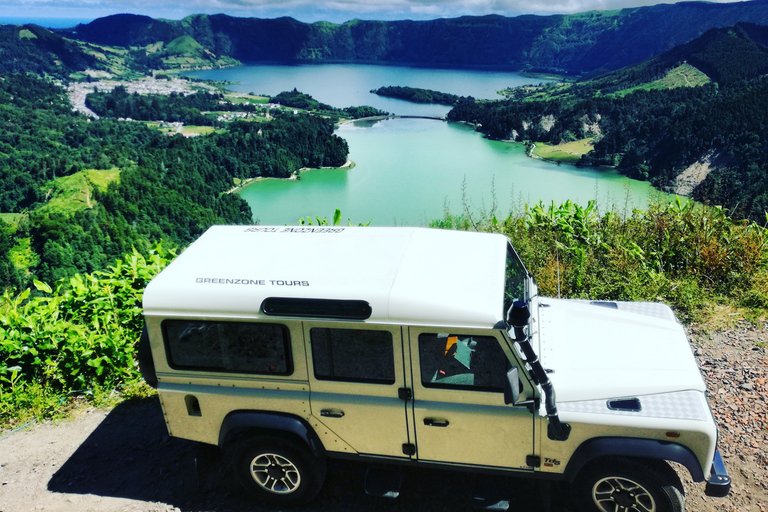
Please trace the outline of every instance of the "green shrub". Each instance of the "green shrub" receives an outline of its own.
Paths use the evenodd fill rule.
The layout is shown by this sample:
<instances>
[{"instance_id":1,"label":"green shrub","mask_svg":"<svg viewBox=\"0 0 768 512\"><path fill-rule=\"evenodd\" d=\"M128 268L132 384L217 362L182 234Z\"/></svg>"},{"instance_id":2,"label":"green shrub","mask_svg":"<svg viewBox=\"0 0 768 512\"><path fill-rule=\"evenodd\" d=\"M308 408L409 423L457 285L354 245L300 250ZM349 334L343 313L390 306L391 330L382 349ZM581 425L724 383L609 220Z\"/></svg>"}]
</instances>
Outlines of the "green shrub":
<instances>
[{"instance_id":1,"label":"green shrub","mask_svg":"<svg viewBox=\"0 0 768 512\"><path fill-rule=\"evenodd\" d=\"M23 396L66 396L74 392L92 392L93 388L118 385L135 381L139 376L134 354L143 324L141 305L141 297L146 284L176 255L158 245L152 249L147 259L135 250L106 271L84 276L80 275L58 282L54 289L44 283L35 281L36 293L28 289L16 295L7 290L0 300L0 413L6 415L25 406Z\"/></svg>"}]
</instances>

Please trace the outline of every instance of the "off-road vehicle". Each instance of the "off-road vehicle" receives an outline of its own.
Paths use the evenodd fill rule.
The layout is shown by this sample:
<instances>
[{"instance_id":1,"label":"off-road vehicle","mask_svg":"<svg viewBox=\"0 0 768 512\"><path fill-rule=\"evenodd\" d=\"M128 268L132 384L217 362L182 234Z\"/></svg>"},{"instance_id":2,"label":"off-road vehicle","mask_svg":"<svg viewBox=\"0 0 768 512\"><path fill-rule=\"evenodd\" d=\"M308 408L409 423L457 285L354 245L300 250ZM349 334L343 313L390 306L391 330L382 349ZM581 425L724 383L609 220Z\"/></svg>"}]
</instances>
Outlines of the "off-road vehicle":
<instances>
[{"instance_id":1,"label":"off-road vehicle","mask_svg":"<svg viewBox=\"0 0 768 512\"><path fill-rule=\"evenodd\" d=\"M422 228L220 226L209 229L149 284L144 295L145 334L139 351L145 380L156 386L170 435L222 448L241 486L265 501L283 506L311 501L324 483L327 458L351 458L380 465L417 465L570 481L579 510L668 512L682 510L684 503L682 483L667 461L681 464L710 496L726 496L731 485L717 448L717 429L707 401L705 387L683 330L669 307L662 304L555 299L539 296L535 282L504 235ZM365 482L368 493L396 497L398 479L372 471Z\"/></svg>"}]
</instances>

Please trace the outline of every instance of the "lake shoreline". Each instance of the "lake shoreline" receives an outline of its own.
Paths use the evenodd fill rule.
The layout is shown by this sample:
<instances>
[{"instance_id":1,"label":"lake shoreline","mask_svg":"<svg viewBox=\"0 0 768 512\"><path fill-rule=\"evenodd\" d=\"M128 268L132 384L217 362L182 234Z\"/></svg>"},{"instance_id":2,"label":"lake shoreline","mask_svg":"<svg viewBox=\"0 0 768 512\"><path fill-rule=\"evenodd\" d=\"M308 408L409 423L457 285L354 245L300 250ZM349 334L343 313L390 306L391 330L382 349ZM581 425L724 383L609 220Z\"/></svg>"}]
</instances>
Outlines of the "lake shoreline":
<instances>
[{"instance_id":1,"label":"lake shoreline","mask_svg":"<svg viewBox=\"0 0 768 512\"><path fill-rule=\"evenodd\" d=\"M229 194L236 193L241 191L249 185L263 181L270 180L295 181L300 181L301 174L312 171L321 170L348 170L354 168L356 164L352 160L348 159L341 167L326 167L316 168L304 167L299 169L293 173L287 178L258 176L244 179L240 183L225 193Z\"/></svg>"}]
</instances>

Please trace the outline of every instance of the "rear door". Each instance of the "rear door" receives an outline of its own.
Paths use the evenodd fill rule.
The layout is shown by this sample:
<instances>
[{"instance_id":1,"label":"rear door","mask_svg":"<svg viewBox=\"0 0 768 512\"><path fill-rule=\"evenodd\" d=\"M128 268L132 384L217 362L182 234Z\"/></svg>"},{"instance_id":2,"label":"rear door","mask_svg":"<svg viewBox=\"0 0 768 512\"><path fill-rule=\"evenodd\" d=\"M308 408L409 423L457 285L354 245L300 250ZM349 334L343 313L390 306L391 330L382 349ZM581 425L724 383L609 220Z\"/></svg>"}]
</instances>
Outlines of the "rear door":
<instances>
[{"instance_id":1,"label":"rear door","mask_svg":"<svg viewBox=\"0 0 768 512\"><path fill-rule=\"evenodd\" d=\"M359 453L404 458L404 445L411 443L406 418L406 401L399 397L399 390L405 387L405 378L402 336L400 327L370 325L305 323L305 337L310 343L309 357L310 401L311 412L314 417ZM334 446L325 446L332 452Z\"/></svg>"},{"instance_id":2,"label":"rear door","mask_svg":"<svg viewBox=\"0 0 768 512\"><path fill-rule=\"evenodd\" d=\"M410 327L408 336L411 363L413 392L412 411L416 440L417 457L421 461L462 464L532 470L527 464L526 456L534 454L534 415L526 406L513 406L504 404L503 388L506 372L511 366L520 364L500 334L492 331L467 329L454 332L441 332L437 329ZM533 397L534 391L524 375L520 383L522 398Z\"/></svg>"}]
</instances>

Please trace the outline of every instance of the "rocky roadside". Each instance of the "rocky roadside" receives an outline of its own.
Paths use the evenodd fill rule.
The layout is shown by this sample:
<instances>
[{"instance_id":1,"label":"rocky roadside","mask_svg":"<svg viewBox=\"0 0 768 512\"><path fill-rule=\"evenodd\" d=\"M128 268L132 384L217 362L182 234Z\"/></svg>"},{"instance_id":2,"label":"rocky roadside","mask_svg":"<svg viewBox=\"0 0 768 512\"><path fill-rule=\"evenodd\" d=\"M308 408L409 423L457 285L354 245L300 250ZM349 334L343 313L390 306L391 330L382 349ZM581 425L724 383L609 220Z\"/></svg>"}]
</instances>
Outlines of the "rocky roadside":
<instances>
[{"instance_id":1,"label":"rocky roadside","mask_svg":"<svg viewBox=\"0 0 768 512\"><path fill-rule=\"evenodd\" d=\"M757 326L740 320L735 328L713 333L703 331L694 325L688 330L692 346L709 391L709 401L719 427L719 447L733 484L731 494L725 499L706 498L703 494L703 486L686 481L687 511L713 511L765 512L768 508L768 403L766 393L768 362L765 351L768 344L768 326L765 322Z\"/></svg>"},{"instance_id":2,"label":"rocky roadside","mask_svg":"<svg viewBox=\"0 0 768 512\"><path fill-rule=\"evenodd\" d=\"M196 450L193 444L168 437L157 398L122 403L112 410L84 409L79 416L57 424L46 423L21 432L0 434L0 512L54 511L59 512L206 512L273 511L277 509L242 499L231 492L231 479L223 464L211 464L206 471L195 469ZM720 428L720 448L734 486L728 498L704 497L704 485L690 483L685 470L680 471L686 488L688 512L738 511L743 512L765 512L768 507L768 445L766 388L768 324L755 325L740 321L734 329L711 333L694 326L689 329L692 347L710 391L710 403ZM527 480L481 477L460 473L406 469L401 497L394 501L364 495L364 468L356 463L331 461L325 487L313 503L296 511L327 512L342 510L371 512L412 511L460 512L471 510L471 488L477 484L506 489L512 494L511 511L542 512L574 512L564 485L547 485Z\"/></svg>"}]
</instances>

